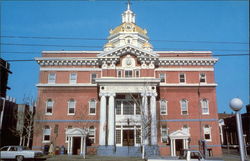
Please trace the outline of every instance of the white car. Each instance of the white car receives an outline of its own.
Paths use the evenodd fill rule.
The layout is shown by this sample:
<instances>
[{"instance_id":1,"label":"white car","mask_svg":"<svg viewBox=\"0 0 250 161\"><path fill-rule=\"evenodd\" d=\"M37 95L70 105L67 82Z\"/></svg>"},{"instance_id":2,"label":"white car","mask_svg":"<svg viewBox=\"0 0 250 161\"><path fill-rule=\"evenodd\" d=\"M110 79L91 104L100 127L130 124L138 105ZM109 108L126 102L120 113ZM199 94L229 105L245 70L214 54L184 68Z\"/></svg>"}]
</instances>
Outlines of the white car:
<instances>
[{"instance_id":1,"label":"white car","mask_svg":"<svg viewBox=\"0 0 250 161\"><path fill-rule=\"evenodd\" d=\"M0 149L0 159L4 159L2 160L9 159L16 159L18 161L23 161L25 159L42 159L43 157L43 153L42 151L38 151L30 150L29 148L22 146L5 146Z\"/></svg>"}]
</instances>

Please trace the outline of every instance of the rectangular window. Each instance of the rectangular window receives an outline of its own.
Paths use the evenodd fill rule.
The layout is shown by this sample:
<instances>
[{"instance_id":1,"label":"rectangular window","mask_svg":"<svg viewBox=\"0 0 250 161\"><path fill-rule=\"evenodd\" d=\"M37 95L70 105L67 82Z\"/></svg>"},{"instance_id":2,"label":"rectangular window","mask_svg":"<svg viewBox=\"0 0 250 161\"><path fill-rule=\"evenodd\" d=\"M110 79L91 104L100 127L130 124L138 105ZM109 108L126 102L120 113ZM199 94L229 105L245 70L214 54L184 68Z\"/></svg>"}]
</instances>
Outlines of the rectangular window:
<instances>
[{"instance_id":1,"label":"rectangular window","mask_svg":"<svg viewBox=\"0 0 250 161\"><path fill-rule=\"evenodd\" d=\"M187 115L188 113L188 104L187 100L181 100L181 114L183 115Z\"/></svg>"},{"instance_id":2,"label":"rectangular window","mask_svg":"<svg viewBox=\"0 0 250 161\"><path fill-rule=\"evenodd\" d=\"M205 83L206 81L206 77L205 73L200 73L200 83Z\"/></svg>"},{"instance_id":3,"label":"rectangular window","mask_svg":"<svg viewBox=\"0 0 250 161\"><path fill-rule=\"evenodd\" d=\"M66 132L67 132L67 130L72 129L72 125L70 125L66 128ZM66 135L66 142L68 142L69 137L67 137L67 135ZM65 133L65 134L67 134Z\"/></svg>"},{"instance_id":4,"label":"rectangular window","mask_svg":"<svg viewBox=\"0 0 250 161\"><path fill-rule=\"evenodd\" d=\"M136 103L135 102L136 108L136 115L140 115L141 113L140 105Z\"/></svg>"},{"instance_id":5,"label":"rectangular window","mask_svg":"<svg viewBox=\"0 0 250 161\"><path fill-rule=\"evenodd\" d=\"M134 102L132 101L123 101L123 115L134 115Z\"/></svg>"},{"instance_id":6,"label":"rectangular window","mask_svg":"<svg viewBox=\"0 0 250 161\"><path fill-rule=\"evenodd\" d=\"M116 144L121 144L121 129L116 129Z\"/></svg>"},{"instance_id":7,"label":"rectangular window","mask_svg":"<svg viewBox=\"0 0 250 161\"><path fill-rule=\"evenodd\" d=\"M94 115L96 114L96 100L90 100L89 103L89 114Z\"/></svg>"},{"instance_id":8,"label":"rectangular window","mask_svg":"<svg viewBox=\"0 0 250 161\"><path fill-rule=\"evenodd\" d=\"M184 131L189 132L189 128L187 124L184 124L182 128Z\"/></svg>"},{"instance_id":9,"label":"rectangular window","mask_svg":"<svg viewBox=\"0 0 250 161\"><path fill-rule=\"evenodd\" d=\"M204 139L207 141L211 141L211 127L209 125L205 125L204 128Z\"/></svg>"},{"instance_id":10,"label":"rectangular window","mask_svg":"<svg viewBox=\"0 0 250 161\"><path fill-rule=\"evenodd\" d=\"M135 77L140 77L140 71L139 70L135 70Z\"/></svg>"},{"instance_id":11,"label":"rectangular window","mask_svg":"<svg viewBox=\"0 0 250 161\"><path fill-rule=\"evenodd\" d=\"M55 84L56 80L56 74L54 73L49 73L48 76L48 83L51 84Z\"/></svg>"},{"instance_id":12,"label":"rectangular window","mask_svg":"<svg viewBox=\"0 0 250 161\"><path fill-rule=\"evenodd\" d=\"M94 144L95 142L95 130L94 126L91 126L89 129L88 137L91 142L91 144Z\"/></svg>"},{"instance_id":13,"label":"rectangular window","mask_svg":"<svg viewBox=\"0 0 250 161\"><path fill-rule=\"evenodd\" d=\"M121 115L121 101L116 101L116 115Z\"/></svg>"},{"instance_id":14,"label":"rectangular window","mask_svg":"<svg viewBox=\"0 0 250 161\"><path fill-rule=\"evenodd\" d=\"M50 128L48 125L46 125L43 130L43 142L50 142L51 129Z\"/></svg>"},{"instance_id":15,"label":"rectangular window","mask_svg":"<svg viewBox=\"0 0 250 161\"><path fill-rule=\"evenodd\" d=\"M140 126L136 126L136 144L141 144L141 127Z\"/></svg>"},{"instance_id":16,"label":"rectangular window","mask_svg":"<svg viewBox=\"0 0 250 161\"><path fill-rule=\"evenodd\" d=\"M70 73L70 82L71 84L75 84L77 81L77 73Z\"/></svg>"},{"instance_id":17,"label":"rectangular window","mask_svg":"<svg viewBox=\"0 0 250 161\"><path fill-rule=\"evenodd\" d=\"M70 115L74 115L75 113L75 108L76 102L72 99L68 101L68 114Z\"/></svg>"},{"instance_id":18,"label":"rectangular window","mask_svg":"<svg viewBox=\"0 0 250 161\"><path fill-rule=\"evenodd\" d=\"M166 79L165 80L166 76L164 73L160 73L159 75L160 81L161 83L165 83Z\"/></svg>"},{"instance_id":19,"label":"rectangular window","mask_svg":"<svg viewBox=\"0 0 250 161\"><path fill-rule=\"evenodd\" d=\"M185 74L184 73L180 73L179 76L179 82L181 83L185 83L186 81Z\"/></svg>"},{"instance_id":20,"label":"rectangular window","mask_svg":"<svg viewBox=\"0 0 250 161\"><path fill-rule=\"evenodd\" d=\"M161 142L164 143L168 143L168 130L166 125L162 125L161 128Z\"/></svg>"},{"instance_id":21,"label":"rectangular window","mask_svg":"<svg viewBox=\"0 0 250 161\"><path fill-rule=\"evenodd\" d=\"M117 73L117 77L120 78L122 77L122 70L118 70Z\"/></svg>"},{"instance_id":22,"label":"rectangular window","mask_svg":"<svg viewBox=\"0 0 250 161\"><path fill-rule=\"evenodd\" d=\"M53 106L54 102L53 103L52 99L48 99L46 103L46 109L45 114L48 115L52 115L53 110Z\"/></svg>"},{"instance_id":23,"label":"rectangular window","mask_svg":"<svg viewBox=\"0 0 250 161\"><path fill-rule=\"evenodd\" d=\"M201 102L202 114L206 115L209 114L209 107L208 100L206 99L205 99L201 100Z\"/></svg>"},{"instance_id":24,"label":"rectangular window","mask_svg":"<svg viewBox=\"0 0 250 161\"><path fill-rule=\"evenodd\" d=\"M96 73L92 73L91 76L91 83L94 84L96 83L97 74Z\"/></svg>"},{"instance_id":25,"label":"rectangular window","mask_svg":"<svg viewBox=\"0 0 250 161\"><path fill-rule=\"evenodd\" d=\"M132 77L132 70L125 70L125 77L128 78Z\"/></svg>"},{"instance_id":26,"label":"rectangular window","mask_svg":"<svg viewBox=\"0 0 250 161\"><path fill-rule=\"evenodd\" d=\"M160 103L160 114L163 115L167 115L167 101L165 100L161 100Z\"/></svg>"}]
</instances>

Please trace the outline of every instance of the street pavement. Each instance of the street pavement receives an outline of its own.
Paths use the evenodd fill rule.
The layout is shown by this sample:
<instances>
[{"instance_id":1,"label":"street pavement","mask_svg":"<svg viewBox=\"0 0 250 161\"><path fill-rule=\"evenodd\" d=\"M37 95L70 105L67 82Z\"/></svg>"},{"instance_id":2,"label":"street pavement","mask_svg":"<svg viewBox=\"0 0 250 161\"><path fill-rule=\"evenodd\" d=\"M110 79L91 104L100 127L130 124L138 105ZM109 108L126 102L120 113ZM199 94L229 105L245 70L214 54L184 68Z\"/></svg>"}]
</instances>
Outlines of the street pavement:
<instances>
[{"instance_id":1,"label":"street pavement","mask_svg":"<svg viewBox=\"0 0 250 161\"><path fill-rule=\"evenodd\" d=\"M134 157L107 157L92 155L87 155L85 160L82 156L76 155L72 156L62 155L55 155L57 156L52 156L47 159L47 161L62 161L60 160L69 161L104 161L144 161L143 159ZM240 161L240 157L239 152L233 149L231 149L228 151L225 149L223 149L223 158L221 158L225 161ZM248 156L248 161L250 161L250 156Z\"/></svg>"}]
</instances>

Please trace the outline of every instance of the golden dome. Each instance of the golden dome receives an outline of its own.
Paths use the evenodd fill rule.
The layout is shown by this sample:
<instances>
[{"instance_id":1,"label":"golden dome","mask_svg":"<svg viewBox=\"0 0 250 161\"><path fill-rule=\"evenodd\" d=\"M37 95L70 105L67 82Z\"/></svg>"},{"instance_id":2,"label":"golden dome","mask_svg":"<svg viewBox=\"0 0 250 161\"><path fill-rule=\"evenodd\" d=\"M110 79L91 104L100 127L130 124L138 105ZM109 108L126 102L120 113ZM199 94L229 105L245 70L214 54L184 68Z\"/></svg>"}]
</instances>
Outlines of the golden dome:
<instances>
[{"instance_id":1,"label":"golden dome","mask_svg":"<svg viewBox=\"0 0 250 161\"><path fill-rule=\"evenodd\" d=\"M107 43L103 46L106 48L113 48L114 47L113 43L109 42L110 43Z\"/></svg>"},{"instance_id":2,"label":"golden dome","mask_svg":"<svg viewBox=\"0 0 250 161\"><path fill-rule=\"evenodd\" d=\"M149 42L145 42L142 46L144 48L152 48L152 46Z\"/></svg>"},{"instance_id":3,"label":"golden dome","mask_svg":"<svg viewBox=\"0 0 250 161\"><path fill-rule=\"evenodd\" d=\"M120 32L137 32L141 34L146 35L147 33L147 31L146 30L141 28L133 23L124 23L122 24L114 29L115 30L110 30L110 34L112 35Z\"/></svg>"}]
</instances>

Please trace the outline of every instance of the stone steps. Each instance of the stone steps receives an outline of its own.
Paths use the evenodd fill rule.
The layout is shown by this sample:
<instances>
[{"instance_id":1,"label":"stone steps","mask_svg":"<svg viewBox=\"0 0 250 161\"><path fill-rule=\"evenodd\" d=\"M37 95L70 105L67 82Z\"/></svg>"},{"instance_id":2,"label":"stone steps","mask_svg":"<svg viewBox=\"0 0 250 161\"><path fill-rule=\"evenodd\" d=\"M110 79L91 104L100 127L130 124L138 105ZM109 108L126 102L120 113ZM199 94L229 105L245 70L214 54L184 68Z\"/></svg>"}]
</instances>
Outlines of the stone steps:
<instances>
[{"instance_id":1,"label":"stone steps","mask_svg":"<svg viewBox=\"0 0 250 161\"><path fill-rule=\"evenodd\" d=\"M97 150L97 155L102 156L124 156L137 157L141 157L142 154L141 147L129 146L116 147L112 146L99 146ZM145 148L146 156L148 157L152 157L159 156L159 147L157 146L146 146Z\"/></svg>"}]
</instances>

